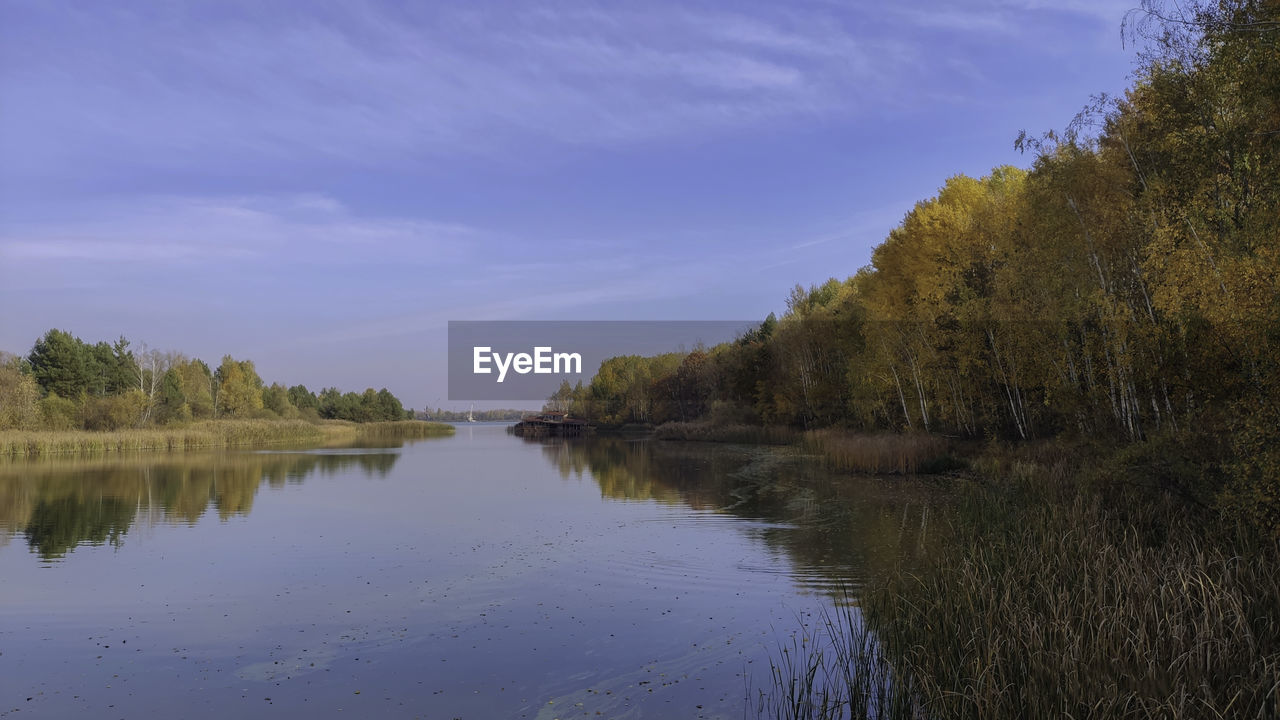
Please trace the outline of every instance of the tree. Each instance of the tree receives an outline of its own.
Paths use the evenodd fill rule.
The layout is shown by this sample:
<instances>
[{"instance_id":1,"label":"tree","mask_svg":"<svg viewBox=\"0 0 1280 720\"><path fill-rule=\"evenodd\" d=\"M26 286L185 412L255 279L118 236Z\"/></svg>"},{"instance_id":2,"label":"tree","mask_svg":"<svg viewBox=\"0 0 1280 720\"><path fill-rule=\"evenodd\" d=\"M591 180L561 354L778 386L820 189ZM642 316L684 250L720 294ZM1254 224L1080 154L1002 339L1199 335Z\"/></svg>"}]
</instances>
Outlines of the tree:
<instances>
[{"instance_id":1,"label":"tree","mask_svg":"<svg viewBox=\"0 0 1280 720\"><path fill-rule=\"evenodd\" d=\"M214 398L216 383L210 368L202 360L193 359L183 362L179 362L171 369L177 374L183 402L189 410L192 418L200 419L213 417L215 412Z\"/></svg>"},{"instance_id":2,"label":"tree","mask_svg":"<svg viewBox=\"0 0 1280 720\"><path fill-rule=\"evenodd\" d=\"M152 402L154 420L159 423L182 422L192 419L192 413L191 408L186 399L183 376L180 370L180 363L168 369L164 374L161 381L158 395Z\"/></svg>"},{"instance_id":3,"label":"tree","mask_svg":"<svg viewBox=\"0 0 1280 720\"><path fill-rule=\"evenodd\" d=\"M274 383L262 390L262 403L264 408L271 411L277 416L283 418L289 418L296 417L298 412L290 401L288 391L282 384Z\"/></svg>"},{"instance_id":4,"label":"tree","mask_svg":"<svg viewBox=\"0 0 1280 720\"><path fill-rule=\"evenodd\" d=\"M0 430L10 429L25 430L35 429L40 425L41 415L39 403L40 397L39 388L33 377L20 371L17 362L11 362L0 366Z\"/></svg>"},{"instance_id":5,"label":"tree","mask_svg":"<svg viewBox=\"0 0 1280 720\"><path fill-rule=\"evenodd\" d=\"M225 355L215 375L218 388L216 401L217 413L221 416L237 418L246 418L255 416L263 408L262 381L256 372L252 360L236 361L229 355Z\"/></svg>"},{"instance_id":6,"label":"tree","mask_svg":"<svg viewBox=\"0 0 1280 720\"><path fill-rule=\"evenodd\" d=\"M573 395L573 390L566 378L561 384L557 391L548 398L548 402L544 406L544 411L568 412Z\"/></svg>"},{"instance_id":7,"label":"tree","mask_svg":"<svg viewBox=\"0 0 1280 720\"><path fill-rule=\"evenodd\" d=\"M379 420L386 421L394 421L403 419L406 414L401 402L391 393L385 388L381 388L376 395L376 404L377 410L376 414Z\"/></svg>"},{"instance_id":8,"label":"tree","mask_svg":"<svg viewBox=\"0 0 1280 720\"><path fill-rule=\"evenodd\" d=\"M88 353L83 343L66 331L51 329L35 343L28 357L33 376L43 392L57 394L63 397L75 398L87 393L91 380L88 362Z\"/></svg>"},{"instance_id":9,"label":"tree","mask_svg":"<svg viewBox=\"0 0 1280 720\"><path fill-rule=\"evenodd\" d=\"M315 394L308 390L305 385L294 385L288 389L288 397L291 404L301 411L309 409L314 410L318 410L319 406L319 402Z\"/></svg>"}]
</instances>

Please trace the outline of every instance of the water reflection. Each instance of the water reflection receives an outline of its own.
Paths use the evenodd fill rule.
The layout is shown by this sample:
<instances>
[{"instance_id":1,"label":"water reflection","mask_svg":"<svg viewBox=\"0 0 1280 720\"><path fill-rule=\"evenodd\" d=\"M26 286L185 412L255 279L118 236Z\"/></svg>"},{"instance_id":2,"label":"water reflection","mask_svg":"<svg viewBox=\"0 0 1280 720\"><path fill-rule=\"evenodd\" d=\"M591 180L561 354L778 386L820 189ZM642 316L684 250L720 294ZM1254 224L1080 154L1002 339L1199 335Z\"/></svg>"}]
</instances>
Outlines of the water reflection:
<instances>
[{"instance_id":1,"label":"water reflection","mask_svg":"<svg viewBox=\"0 0 1280 720\"><path fill-rule=\"evenodd\" d=\"M540 446L541 454L563 479L594 483L605 500L656 503L674 508L666 519L675 524L715 520L737 524L739 531L757 537L775 554L790 559L777 567L787 568L803 586L828 590L843 584L855 589L872 575L900 562L911 564L929 550L940 497L937 489L915 480L832 475L811 458L785 449L706 444L641 441L599 437L584 439L545 438L522 440ZM276 488L303 482L306 477L357 470L372 478L388 477L399 458L400 440L375 446L364 440L357 446L281 452L236 452L163 456L147 455L0 465L0 538L23 536L31 550L45 560L58 560L79 545L119 545L135 525L193 524L212 510L221 521L248 514L261 485Z\"/></svg>"},{"instance_id":2,"label":"water reflection","mask_svg":"<svg viewBox=\"0 0 1280 720\"><path fill-rule=\"evenodd\" d=\"M871 577L899 564L914 565L930 551L937 535L928 528L947 507L945 497L934 484L915 478L881 478L830 473L814 458L789 449L596 437L586 439L548 438L524 440L542 445L543 456L566 478L594 480L604 498L623 501L644 501L683 506L729 520L745 521L744 531L756 534L774 552L791 558L778 567L788 567L802 585L821 590L857 589ZM673 517L674 522L687 522L698 516L685 514Z\"/></svg>"},{"instance_id":3,"label":"water reflection","mask_svg":"<svg viewBox=\"0 0 1280 720\"><path fill-rule=\"evenodd\" d=\"M598 439L528 443L497 427L461 428L456 436L403 447L168 455L0 464L0 543L12 536L12 547L0 547L0 689L4 716L20 707L23 717L167 716L177 706L190 718L240 716L541 718L576 716L622 718L743 717L743 689L749 679L766 680L768 654L783 634L826 604L838 583L862 583L881 564L915 557L929 542L941 502L927 485L905 480L833 476L791 449Z\"/></svg>"},{"instance_id":4,"label":"water reflection","mask_svg":"<svg viewBox=\"0 0 1280 720\"><path fill-rule=\"evenodd\" d=\"M330 474L356 469L373 478L388 476L400 456L397 451L368 449L368 442L361 449L329 448L318 450L278 452L237 452L164 456L140 455L110 458L52 460L44 462L0 465L0 535L24 535L30 549L46 560L59 559L80 544L117 546L135 523L195 523L212 508L222 520L249 513L258 490L264 484L274 488L299 483L312 474ZM400 447L399 441L387 447Z\"/></svg>"}]
</instances>

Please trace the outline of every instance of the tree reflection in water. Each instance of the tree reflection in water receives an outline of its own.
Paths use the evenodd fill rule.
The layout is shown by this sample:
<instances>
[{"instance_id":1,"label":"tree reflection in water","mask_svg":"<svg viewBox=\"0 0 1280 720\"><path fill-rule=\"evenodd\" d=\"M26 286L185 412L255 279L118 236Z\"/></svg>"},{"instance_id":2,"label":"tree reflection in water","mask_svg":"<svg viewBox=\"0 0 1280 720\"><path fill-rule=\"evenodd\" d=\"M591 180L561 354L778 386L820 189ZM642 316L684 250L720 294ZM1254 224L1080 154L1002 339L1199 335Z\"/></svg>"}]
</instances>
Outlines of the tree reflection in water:
<instances>
[{"instance_id":1,"label":"tree reflection in water","mask_svg":"<svg viewBox=\"0 0 1280 720\"><path fill-rule=\"evenodd\" d=\"M938 534L929 530L948 509L947 495L935 483L923 478L879 477L834 473L813 457L792 448L639 440L603 436L586 438L528 438L525 442L541 444L545 459L565 478L594 481L605 499L680 504L730 521L741 520L745 532L756 533L774 551L787 554L806 584L843 599L846 589L854 592L870 578L898 567L916 565L938 543Z\"/></svg>"},{"instance_id":2,"label":"tree reflection in water","mask_svg":"<svg viewBox=\"0 0 1280 720\"><path fill-rule=\"evenodd\" d=\"M59 559L79 545L119 545L135 522L193 524L212 508L221 520L249 513L260 485L279 488L317 474L331 474L357 469L370 478L386 477L400 456L393 450L370 451L366 448L361 450L335 448L313 451L283 452L251 452L157 456L144 454L112 458L47 460L0 465L0 534L24 536L31 550L46 560ZM398 440L386 447L400 447Z\"/></svg>"}]
</instances>

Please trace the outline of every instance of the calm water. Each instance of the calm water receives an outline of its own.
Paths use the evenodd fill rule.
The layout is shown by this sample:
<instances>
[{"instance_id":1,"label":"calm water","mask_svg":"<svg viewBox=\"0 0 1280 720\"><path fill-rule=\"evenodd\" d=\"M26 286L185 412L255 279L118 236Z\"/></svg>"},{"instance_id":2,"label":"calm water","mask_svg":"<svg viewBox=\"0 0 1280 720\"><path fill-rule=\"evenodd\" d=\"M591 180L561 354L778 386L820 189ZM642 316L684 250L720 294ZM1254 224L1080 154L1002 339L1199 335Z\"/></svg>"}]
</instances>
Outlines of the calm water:
<instances>
[{"instance_id":1,"label":"calm water","mask_svg":"<svg viewBox=\"0 0 1280 720\"><path fill-rule=\"evenodd\" d=\"M879 566L920 551L932 519L928 492L893 481L827 476L809 459L773 449L610 440L528 442L506 434L501 426L463 426L455 437L391 447L156 456L0 465L0 718L231 717L634 718L743 717L747 682L767 683L768 655L845 581L855 587Z\"/></svg>"}]
</instances>

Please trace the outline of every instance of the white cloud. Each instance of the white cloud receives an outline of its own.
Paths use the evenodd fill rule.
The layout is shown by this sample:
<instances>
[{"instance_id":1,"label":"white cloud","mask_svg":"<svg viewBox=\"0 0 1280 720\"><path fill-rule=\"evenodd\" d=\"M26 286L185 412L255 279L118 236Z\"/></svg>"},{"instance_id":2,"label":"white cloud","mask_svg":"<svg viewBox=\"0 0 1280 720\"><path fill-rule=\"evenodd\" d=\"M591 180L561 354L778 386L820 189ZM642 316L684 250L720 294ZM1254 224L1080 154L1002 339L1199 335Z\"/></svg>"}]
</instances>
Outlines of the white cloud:
<instances>
[{"instance_id":1,"label":"white cloud","mask_svg":"<svg viewBox=\"0 0 1280 720\"><path fill-rule=\"evenodd\" d=\"M285 195L275 196L192 197L160 196L129 198L85 219L52 223L28 223L0 225L0 256L12 272L21 263L59 262L116 265L218 263L255 258L276 261L286 258L291 266L318 263L337 265L366 262L376 257L378 262L442 262L458 255L478 236L474 229L459 224L382 217L368 218L354 215L334 199L320 195Z\"/></svg>"},{"instance_id":2,"label":"white cloud","mask_svg":"<svg viewBox=\"0 0 1280 720\"><path fill-rule=\"evenodd\" d=\"M46 38L43 46L17 38L0 57L0 94L8 110L0 119L0 152L33 161L126 152L149 164L182 163L197 155L216 166L227 152L237 160L304 154L381 164L408 156L503 151L532 140L588 144L699 134L816 112L846 112L901 73L886 41L854 37L835 21L820 17L757 17L729 12L699 13L672 7L575 11L521 4L496 12L465 11L437 5L430 16L349 4L314 13L274 16L265 11L239 18L115 11L88 15L61 5L35 9L61 37Z\"/></svg>"}]
</instances>

